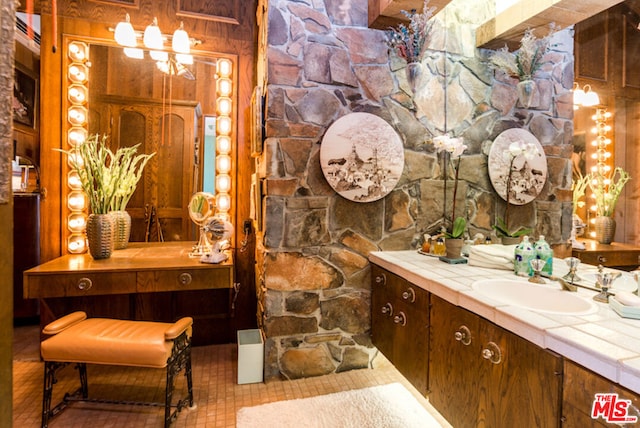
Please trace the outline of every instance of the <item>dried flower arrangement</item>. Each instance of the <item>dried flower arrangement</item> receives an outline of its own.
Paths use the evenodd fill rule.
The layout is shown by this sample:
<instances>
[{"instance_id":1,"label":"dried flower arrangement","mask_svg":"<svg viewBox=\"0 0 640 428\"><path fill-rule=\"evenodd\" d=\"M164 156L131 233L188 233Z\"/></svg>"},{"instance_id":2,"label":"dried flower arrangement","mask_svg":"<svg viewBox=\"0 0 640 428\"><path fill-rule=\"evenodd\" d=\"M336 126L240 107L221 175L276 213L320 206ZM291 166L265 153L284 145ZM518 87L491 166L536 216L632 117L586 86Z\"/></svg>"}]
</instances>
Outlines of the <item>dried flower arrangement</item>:
<instances>
[{"instance_id":1,"label":"dried flower arrangement","mask_svg":"<svg viewBox=\"0 0 640 428\"><path fill-rule=\"evenodd\" d=\"M391 28L387 33L388 38L387 43L390 48L394 50L397 56L404 59L409 63L419 61L424 53L430 39L433 22L431 19L436 9L435 7L428 7L429 0L424 0L422 13L417 13L415 9L410 12L403 10L401 13L410 19L409 25L400 24L395 28Z\"/></svg>"},{"instance_id":2,"label":"dried flower arrangement","mask_svg":"<svg viewBox=\"0 0 640 428\"><path fill-rule=\"evenodd\" d=\"M507 74L520 80L520 81L531 80L544 63L543 60L544 56L552 46L551 39L556 30L555 24L551 24L551 30L547 35L541 38L536 37L532 29L526 30L520 42L520 46L518 50L514 52L510 52L506 46L494 52L489 59L493 68L502 70Z\"/></svg>"}]
</instances>

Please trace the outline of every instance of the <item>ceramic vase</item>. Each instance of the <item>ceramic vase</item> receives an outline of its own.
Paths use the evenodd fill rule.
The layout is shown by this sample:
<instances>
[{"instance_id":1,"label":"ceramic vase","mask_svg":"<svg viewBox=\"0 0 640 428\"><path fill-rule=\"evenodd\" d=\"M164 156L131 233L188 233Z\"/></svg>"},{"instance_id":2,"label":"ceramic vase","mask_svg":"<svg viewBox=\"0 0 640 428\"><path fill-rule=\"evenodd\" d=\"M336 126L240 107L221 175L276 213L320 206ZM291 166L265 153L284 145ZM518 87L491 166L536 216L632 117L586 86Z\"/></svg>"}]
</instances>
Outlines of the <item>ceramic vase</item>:
<instances>
[{"instance_id":1,"label":"ceramic vase","mask_svg":"<svg viewBox=\"0 0 640 428\"><path fill-rule=\"evenodd\" d=\"M461 258L461 249L464 244L464 240L461 238L447 238L445 241L446 253L446 257L450 259L457 259Z\"/></svg>"},{"instance_id":2,"label":"ceramic vase","mask_svg":"<svg viewBox=\"0 0 640 428\"><path fill-rule=\"evenodd\" d=\"M86 226L86 232L90 255L95 259L106 259L110 257L114 249L114 226L113 217L109 214L90 214Z\"/></svg>"},{"instance_id":3,"label":"ceramic vase","mask_svg":"<svg viewBox=\"0 0 640 428\"><path fill-rule=\"evenodd\" d=\"M131 217L129 213L125 210L119 210L117 211L111 211L109 214L113 217L114 223L114 250L126 249L129 241L131 229Z\"/></svg>"},{"instance_id":4,"label":"ceramic vase","mask_svg":"<svg viewBox=\"0 0 640 428\"><path fill-rule=\"evenodd\" d=\"M597 216L595 219L595 237L598 242L602 244L610 244L613 240L615 233L616 224L615 220L611 217L607 216Z\"/></svg>"},{"instance_id":5,"label":"ceramic vase","mask_svg":"<svg viewBox=\"0 0 640 428\"><path fill-rule=\"evenodd\" d=\"M520 81L517 85L517 89L518 97L520 102L523 107L528 108L532 105L534 95L537 87L535 80L530 79Z\"/></svg>"},{"instance_id":6,"label":"ceramic vase","mask_svg":"<svg viewBox=\"0 0 640 428\"><path fill-rule=\"evenodd\" d=\"M423 69L422 68L422 62L409 62L405 70L406 72L407 81L413 94L417 93L418 85L421 79Z\"/></svg>"}]
</instances>

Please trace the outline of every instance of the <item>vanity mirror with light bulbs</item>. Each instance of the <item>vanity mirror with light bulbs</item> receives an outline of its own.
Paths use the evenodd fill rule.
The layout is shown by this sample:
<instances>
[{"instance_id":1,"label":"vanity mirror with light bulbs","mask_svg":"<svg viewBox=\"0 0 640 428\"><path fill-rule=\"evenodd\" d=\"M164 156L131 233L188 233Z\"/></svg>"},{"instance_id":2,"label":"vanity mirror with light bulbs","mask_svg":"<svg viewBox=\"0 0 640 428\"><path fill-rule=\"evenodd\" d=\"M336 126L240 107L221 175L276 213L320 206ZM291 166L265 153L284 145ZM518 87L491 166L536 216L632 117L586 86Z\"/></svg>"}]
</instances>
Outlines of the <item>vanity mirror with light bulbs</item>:
<instances>
[{"instance_id":1,"label":"vanity mirror with light bulbs","mask_svg":"<svg viewBox=\"0 0 640 428\"><path fill-rule=\"evenodd\" d=\"M232 208L232 153L235 146L234 117L236 113L235 56L206 52L192 52L190 64L177 61L175 54L170 52L164 61L151 58L148 51L142 51L142 58L133 58L125 54L125 48L112 41L73 36L63 37L66 77L63 81L66 91L62 109L66 114L62 132L63 149L72 149L94 134L107 135L111 150L140 144L138 153L156 153L149 163L127 207L132 219L131 241L197 241L197 232L188 215L187 206L193 192L204 191L216 195L217 212L229 219ZM66 204L67 233L64 242L69 253L85 253L83 229L87 211L80 188L68 165L63 165L63 177L67 178L62 197Z\"/></svg>"}]
</instances>

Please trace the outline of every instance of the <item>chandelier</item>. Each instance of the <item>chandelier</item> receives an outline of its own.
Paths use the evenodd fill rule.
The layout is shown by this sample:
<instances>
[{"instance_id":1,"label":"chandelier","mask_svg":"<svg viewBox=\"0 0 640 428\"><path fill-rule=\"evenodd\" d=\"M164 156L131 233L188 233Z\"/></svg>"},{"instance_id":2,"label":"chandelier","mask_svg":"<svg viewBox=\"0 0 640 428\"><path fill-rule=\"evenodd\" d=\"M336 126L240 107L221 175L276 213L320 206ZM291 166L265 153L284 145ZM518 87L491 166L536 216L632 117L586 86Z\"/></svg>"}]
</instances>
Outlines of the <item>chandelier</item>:
<instances>
[{"instance_id":1,"label":"chandelier","mask_svg":"<svg viewBox=\"0 0 640 428\"><path fill-rule=\"evenodd\" d=\"M145 49L148 50L150 58L157 62L158 69L167 74L183 75L189 79L193 76L185 66L193 63L193 57L190 53L191 47L200 44L199 40L191 39L186 31L182 22L179 28L175 30L172 36L163 35L158 25L157 17L154 17L152 23L147 26L144 32L135 31L131 23L129 14L126 14L125 19L117 24L114 31L114 38L117 44L123 47L124 53L128 58L139 59L144 58ZM171 50L165 50L165 41L171 41Z\"/></svg>"}]
</instances>

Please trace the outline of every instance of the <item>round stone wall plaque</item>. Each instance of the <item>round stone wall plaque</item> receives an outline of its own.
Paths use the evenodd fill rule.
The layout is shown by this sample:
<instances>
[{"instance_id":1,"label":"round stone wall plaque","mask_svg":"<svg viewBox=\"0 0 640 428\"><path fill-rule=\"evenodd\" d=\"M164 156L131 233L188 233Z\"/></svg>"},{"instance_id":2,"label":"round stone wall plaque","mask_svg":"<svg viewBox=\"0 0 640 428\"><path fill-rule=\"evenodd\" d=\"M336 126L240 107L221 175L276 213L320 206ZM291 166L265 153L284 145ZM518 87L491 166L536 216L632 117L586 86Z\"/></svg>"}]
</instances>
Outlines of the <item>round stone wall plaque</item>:
<instances>
[{"instance_id":1,"label":"round stone wall plaque","mask_svg":"<svg viewBox=\"0 0 640 428\"><path fill-rule=\"evenodd\" d=\"M488 169L491 182L498 195L507 202L514 205L524 205L534 200L541 192L546 181L548 171L545 153L538 139L528 131L518 128L514 128L505 131L498 135L491 147L488 159ZM509 197L507 200L507 188L509 188Z\"/></svg>"},{"instance_id":2,"label":"round stone wall plaque","mask_svg":"<svg viewBox=\"0 0 640 428\"><path fill-rule=\"evenodd\" d=\"M369 113L352 113L344 116L334 122L328 129L322 140L320 151L320 160L323 173L330 186L344 198L358 202L370 202L380 199L393 190L403 172L404 164L404 153L402 141L394 129L384 119Z\"/></svg>"}]
</instances>

